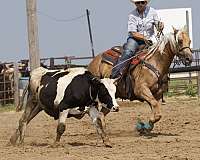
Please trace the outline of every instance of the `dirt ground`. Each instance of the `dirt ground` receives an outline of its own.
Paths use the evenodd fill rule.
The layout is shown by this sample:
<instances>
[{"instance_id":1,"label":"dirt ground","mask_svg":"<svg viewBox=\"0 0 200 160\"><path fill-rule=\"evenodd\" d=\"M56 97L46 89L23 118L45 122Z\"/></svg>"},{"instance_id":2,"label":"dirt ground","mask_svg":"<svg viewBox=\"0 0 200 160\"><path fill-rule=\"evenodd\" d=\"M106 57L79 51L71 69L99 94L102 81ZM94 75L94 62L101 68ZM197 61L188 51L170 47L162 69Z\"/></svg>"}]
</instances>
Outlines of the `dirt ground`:
<instances>
[{"instance_id":1,"label":"dirt ground","mask_svg":"<svg viewBox=\"0 0 200 160\"><path fill-rule=\"evenodd\" d=\"M167 104L162 106L163 117L155 126L150 136L140 136L135 129L135 124L138 118L146 121L149 115L150 109L146 103L134 102L118 102L121 106L119 113L111 113L106 117L107 127L107 132L113 145L113 148L105 148L99 137L97 137L95 129L87 115L82 120L77 120L73 118L67 119L66 125L67 127L65 132L61 139L61 145L55 149L50 145L52 145L56 135L56 130L57 122L42 112L32 120L27 129L24 146L15 146L15 147L8 145L9 139L16 127L19 119L22 113L10 112L6 112L0 113L0 160L65 160L200 160L200 102L197 98L183 97L176 98L167 98Z\"/></svg>"}]
</instances>

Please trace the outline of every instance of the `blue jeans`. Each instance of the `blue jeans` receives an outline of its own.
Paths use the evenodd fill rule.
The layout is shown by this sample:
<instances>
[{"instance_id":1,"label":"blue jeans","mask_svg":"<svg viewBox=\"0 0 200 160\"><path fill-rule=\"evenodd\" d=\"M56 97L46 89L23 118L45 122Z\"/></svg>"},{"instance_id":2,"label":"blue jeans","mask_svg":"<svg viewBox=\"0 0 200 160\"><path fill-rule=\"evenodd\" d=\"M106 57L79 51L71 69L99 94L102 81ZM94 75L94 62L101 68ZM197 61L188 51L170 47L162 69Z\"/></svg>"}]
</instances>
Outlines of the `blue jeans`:
<instances>
[{"instance_id":1,"label":"blue jeans","mask_svg":"<svg viewBox=\"0 0 200 160\"><path fill-rule=\"evenodd\" d=\"M121 57L120 56L117 62L114 66L112 70L112 73L111 78L116 78L120 76L121 74L122 76L123 71L128 64L129 64L130 60L126 61L126 60L135 55L135 52L139 45L144 44L144 41L140 41L133 39L135 38L130 37L127 39L127 43L125 45L124 50Z\"/></svg>"}]
</instances>

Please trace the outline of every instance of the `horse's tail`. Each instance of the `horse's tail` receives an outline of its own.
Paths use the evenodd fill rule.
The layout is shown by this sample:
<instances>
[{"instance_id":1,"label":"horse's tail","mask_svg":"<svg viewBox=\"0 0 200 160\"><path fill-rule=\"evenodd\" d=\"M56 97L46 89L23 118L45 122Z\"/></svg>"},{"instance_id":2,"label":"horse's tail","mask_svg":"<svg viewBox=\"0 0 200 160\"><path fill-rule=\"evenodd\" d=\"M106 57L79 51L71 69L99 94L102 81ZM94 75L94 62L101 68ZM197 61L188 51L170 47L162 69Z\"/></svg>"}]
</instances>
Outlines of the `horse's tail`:
<instances>
[{"instance_id":1,"label":"horse's tail","mask_svg":"<svg viewBox=\"0 0 200 160\"><path fill-rule=\"evenodd\" d=\"M18 112L22 110L25 98L26 95L28 91L29 87L29 80L25 87L23 91L22 96L20 99L19 103L16 108L17 113Z\"/></svg>"}]
</instances>

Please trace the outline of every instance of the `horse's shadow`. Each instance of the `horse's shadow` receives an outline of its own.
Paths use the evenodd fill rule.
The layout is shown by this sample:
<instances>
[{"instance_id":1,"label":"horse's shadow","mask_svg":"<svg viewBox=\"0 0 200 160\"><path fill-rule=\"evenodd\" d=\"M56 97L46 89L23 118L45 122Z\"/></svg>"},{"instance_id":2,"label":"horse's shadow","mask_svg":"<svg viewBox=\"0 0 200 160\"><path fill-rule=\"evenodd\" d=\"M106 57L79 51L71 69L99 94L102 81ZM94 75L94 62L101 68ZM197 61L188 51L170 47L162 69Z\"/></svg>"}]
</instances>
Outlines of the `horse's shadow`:
<instances>
[{"instance_id":1,"label":"horse's shadow","mask_svg":"<svg viewBox=\"0 0 200 160\"><path fill-rule=\"evenodd\" d=\"M143 136L149 139L161 136L167 136L165 137L170 136L180 136L177 134L168 133L164 133L158 132L159 133L151 132L149 133L139 133L140 136Z\"/></svg>"},{"instance_id":2,"label":"horse's shadow","mask_svg":"<svg viewBox=\"0 0 200 160\"><path fill-rule=\"evenodd\" d=\"M39 143L33 142L35 143L31 143L30 146L33 147L40 147L55 148L65 148L67 146L78 147L83 146L87 146L98 147L98 145L96 144L91 144L93 143L88 144L90 143L75 142L67 142L66 144L62 143L61 143L55 147L53 143L52 144L48 143Z\"/></svg>"},{"instance_id":3,"label":"horse's shadow","mask_svg":"<svg viewBox=\"0 0 200 160\"><path fill-rule=\"evenodd\" d=\"M100 146L96 143L97 144L89 143L75 142L70 142L69 144L69 142L67 143L73 147L80 146L78 147L83 146L89 146L94 147L98 147Z\"/></svg>"},{"instance_id":4,"label":"horse's shadow","mask_svg":"<svg viewBox=\"0 0 200 160\"><path fill-rule=\"evenodd\" d=\"M48 143L36 142L32 142L31 141L30 146L35 147L47 147L51 145Z\"/></svg>"},{"instance_id":5,"label":"horse's shadow","mask_svg":"<svg viewBox=\"0 0 200 160\"><path fill-rule=\"evenodd\" d=\"M161 136L180 136L177 134L169 133L165 133L157 132L159 133L154 132L144 133L140 133L137 131L132 131L134 130L129 131L123 130L120 130L116 131L112 133L109 134L109 136L114 138L121 137L144 137L149 139Z\"/></svg>"},{"instance_id":6,"label":"horse's shadow","mask_svg":"<svg viewBox=\"0 0 200 160\"><path fill-rule=\"evenodd\" d=\"M171 137L179 136L178 134L168 133L156 132L144 133L140 133L136 131L131 130L117 130L117 131L110 133L107 135L111 138L126 137L143 137L149 139L155 138L161 136L173 136ZM91 143L77 142L68 142L65 144L73 147L87 146L96 147L100 147L102 146L100 142L98 141L101 141L98 136L96 137L96 135L93 133L92 133L87 136L90 137L91 137L91 134L94 139L94 137L98 138L97 139L96 143L92 142ZM40 142L31 142L29 145L33 147L52 147L52 144L48 143L49 142L44 143ZM65 147L64 141L63 143L61 142L59 146L56 147ZM25 146L23 145L16 145L19 146ZM78 136L76 135L70 135L73 136Z\"/></svg>"}]
</instances>

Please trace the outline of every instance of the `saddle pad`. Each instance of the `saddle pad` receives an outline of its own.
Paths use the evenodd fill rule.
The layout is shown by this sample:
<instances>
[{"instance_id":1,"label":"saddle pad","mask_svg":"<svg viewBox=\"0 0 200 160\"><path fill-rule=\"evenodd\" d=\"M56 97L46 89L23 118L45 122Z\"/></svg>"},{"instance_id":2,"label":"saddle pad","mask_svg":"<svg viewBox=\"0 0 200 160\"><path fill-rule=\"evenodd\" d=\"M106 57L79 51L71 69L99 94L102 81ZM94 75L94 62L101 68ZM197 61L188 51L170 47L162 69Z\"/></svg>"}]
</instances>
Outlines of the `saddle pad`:
<instances>
[{"instance_id":1,"label":"saddle pad","mask_svg":"<svg viewBox=\"0 0 200 160\"><path fill-rule=\"evenodd\" d=\"M106 62L112 65L116 63L117 60L121 54L118 52L112 49L110 49L106 51L102 54L102 61Z\"/></svg>"},{"instance_id":2,"label":"saddle pad","mask_svg":"<svg viewBox=\"0 0 200 160\"><path fill-rule=\"evenodd\" d=\"M114 65L118 59L121 55L123 51L123 48L120 46L116 46L114 47L113 47L110 49L104 52L103 51L102 57L102 61L106 62L112 65ZM137 56L131 60L131 64L134 65L136 65L140 63L142 59L143 60L144 59L146 52L147 54L146 50L144 50L140 51L142 50L138 51L137 54L136 52Z\"/></svg>"},{"instance_id":3,"label":"saddle pad","mask_svg":"<svg viewBox=\"0 0 200 160\"><path fill-rule=\"evenodd\" d=\"M132 59L131 64L133 65L137 65L138 64L143 60L144 60L146 53L147 52L144 52L140 53L135 57Z\"/></svg>"}]
</instances>

